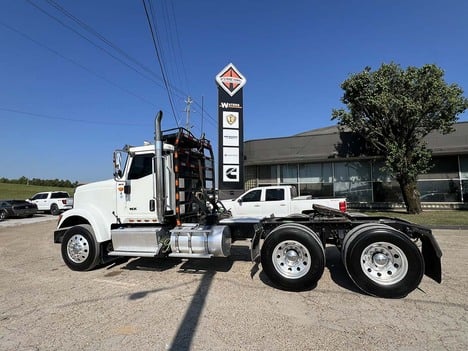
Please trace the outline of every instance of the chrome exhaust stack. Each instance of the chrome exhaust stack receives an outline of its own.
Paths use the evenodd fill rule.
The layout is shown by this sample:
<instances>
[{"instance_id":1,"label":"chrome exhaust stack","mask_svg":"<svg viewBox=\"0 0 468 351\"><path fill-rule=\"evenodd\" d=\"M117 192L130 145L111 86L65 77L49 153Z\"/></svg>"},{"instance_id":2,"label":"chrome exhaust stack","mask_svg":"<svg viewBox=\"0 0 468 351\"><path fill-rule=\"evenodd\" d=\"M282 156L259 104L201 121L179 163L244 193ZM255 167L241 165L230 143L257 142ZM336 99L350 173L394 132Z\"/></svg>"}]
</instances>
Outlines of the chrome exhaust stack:
<instances>
[{"instance_id":1,"label":"chrome exhaust stack","mask_svg":"<svg viewBox=\"0 0 468 351\"><path fill-rule=\"evenodd\" d=\"M164 175L163 162L163 146L161 124L163 114L162 111L159 111L155 118L155 156L154 160L155 180L155 189L156 211L156 216L159 223L164 223L165 203Z\"/></svg>"}]
</instances>

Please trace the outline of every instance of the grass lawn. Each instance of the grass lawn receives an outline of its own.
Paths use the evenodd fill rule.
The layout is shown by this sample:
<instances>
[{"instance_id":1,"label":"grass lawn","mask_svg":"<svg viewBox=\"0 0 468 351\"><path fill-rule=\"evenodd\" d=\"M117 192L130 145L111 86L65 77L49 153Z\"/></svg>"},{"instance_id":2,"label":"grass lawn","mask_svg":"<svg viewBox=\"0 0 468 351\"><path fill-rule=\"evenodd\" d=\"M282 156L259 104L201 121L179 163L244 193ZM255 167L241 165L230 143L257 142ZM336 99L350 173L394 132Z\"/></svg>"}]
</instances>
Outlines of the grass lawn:
<instances>
[{"instance_id":1,"label":"grass lawn","mask_svg":"<svg viewBox=\"0 0 468 351\"><path fill-rule=\"evenodd\" d=\"M29 185L20 184L0 183L0 199L8 199L23 200L31 197L35 194L39 192L50 191L66 191L72 197L74 193L74 188L56 187L43 186Z\"/></svg>"},{"instance_id":2,"label":"grass lawn","mask_svg":"<svg viewBox=\"0 0 468 351\"><path fill-rule=\"evenodd\" d=\"M410 215L403 211L362 212L370 216L378 216L395 217L407 220L414 223L431 227L444 226L468 226L468 210L427 210L422 213L417 215ZM53 187L29 185L2 183L0 183L0 199L18 199L18 200L30 198L36 193L46 191L52 191L56 190L63 191L67 191L70 196L73 196L75 188Z\"/></svg>"},{"instance_id":3,"label":"grass lawn","mask_svg":"<svg viewBox=\"0 0 468 351\"><path fill-rule=\"evenodd\" d=\"M468 210L426 210L419 214L415 215L407 213L403 211L373 212L362 212L370 216L380 216L395 217L407 220L414 223L431 227L444 226L468 226Z\"/></svg>"}]
</instances>

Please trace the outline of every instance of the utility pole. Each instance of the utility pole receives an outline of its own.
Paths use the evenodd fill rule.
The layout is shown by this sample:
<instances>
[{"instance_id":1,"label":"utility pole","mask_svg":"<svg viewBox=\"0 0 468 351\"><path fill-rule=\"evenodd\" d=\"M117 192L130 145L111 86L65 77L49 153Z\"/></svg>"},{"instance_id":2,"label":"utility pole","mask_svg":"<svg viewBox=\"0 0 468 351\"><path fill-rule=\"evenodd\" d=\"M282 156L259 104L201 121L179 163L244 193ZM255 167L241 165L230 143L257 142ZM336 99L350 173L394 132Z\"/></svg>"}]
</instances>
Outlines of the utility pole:
<instances>
[{"instance_id":1,"label":"utility pole","mask_svg":"<svg viewBox=\"0 0 468 351\"><path fill-rule=\"evenodd\" d=\"M186 110L185 108L186 116L186 129L190 131L191 130L190 119L190 113L191 111L190 106L193 102L193 101L189 95L186 101L185 100L186 106Z\"/></svg>"}]
</instances>

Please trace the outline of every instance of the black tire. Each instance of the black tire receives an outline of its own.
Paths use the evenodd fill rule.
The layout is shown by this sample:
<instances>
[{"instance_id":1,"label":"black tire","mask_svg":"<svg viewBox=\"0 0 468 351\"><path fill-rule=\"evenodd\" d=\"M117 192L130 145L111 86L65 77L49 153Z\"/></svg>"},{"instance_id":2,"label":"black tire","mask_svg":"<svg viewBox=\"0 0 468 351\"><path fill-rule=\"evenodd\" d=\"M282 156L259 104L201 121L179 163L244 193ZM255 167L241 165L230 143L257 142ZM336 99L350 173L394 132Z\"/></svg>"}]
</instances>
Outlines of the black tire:
<instances>
[{"instance_id":1,"label":"black tire","mask_svg":"<svg viewBox=\"0 0 468 351\"><path fill-rule=\"evenodd\" d=\"M343 241L341 252L342 254L342 259L343 263L347 261L346 260L347 247L349 243L353 241L355 237L359 235L363 232L372 228L378 228L382 226L382 224L376 223L366 223L353 228L352 230L348 232Z\"/></svg>"},{"instance_id":2,"label":"black tire","mask_svg":"<svg viewBox=\"0 0 468 351\"><path fill-rule=\"evenodd\" d=\"M60 212L59 208L57 204L53 203L50 208L50 213L53 215L59 215L60 213Z\"/></svg>"},{"instance_id":3,"label":"black tire","mask_svg":"<svg viewBox=\"0 0 468 351\"><path fill-rule=\"evenodd\" d=\"M273 283L288 290L297 291L313 288L321 277L323 273L325 265L325 250L317 234L307 227L296 223L287 223L276 228L266 237L261 250L261 261L263 269L266 274Z\"/></svg>"},{"instance_id":4,"label":"black tire","mask_svg":"<svg viewBox=\"0 0 468 351\"><path fill-rule=\"evenodd\" d=\"M78 225L69 229L65 234L62 241L61 248L62 257L67 266L71 269L77 271L85 271L93 269L98 264L100 259L99 252L99 247L96 243L93 235L92 234L92 229L90 225Z\"/></svg>"},{"instance_id":5,"label":"black tire","mask_svg":"<svg viewBox=\"0 0 468 351\"><path fill-rule=\"evenodd\" d=\"M421 253L417 246L403 233L387 225L368 223L355 228L344 238L342 253L343 262L349 276L360 289L369 295L386 298L402 298L418 287L424 274L424 261Z\"/></svg>"},{"instance_id":6,"label":"black tire","mask_svg":"<svg viewBox=\"0 0 468 351\"><path fill-rule=\"evenodd\" d=\"M4 210L0 210L0 221L6 220L8 216L7 217L7 212Z\"/></svg>"}]
</instances>

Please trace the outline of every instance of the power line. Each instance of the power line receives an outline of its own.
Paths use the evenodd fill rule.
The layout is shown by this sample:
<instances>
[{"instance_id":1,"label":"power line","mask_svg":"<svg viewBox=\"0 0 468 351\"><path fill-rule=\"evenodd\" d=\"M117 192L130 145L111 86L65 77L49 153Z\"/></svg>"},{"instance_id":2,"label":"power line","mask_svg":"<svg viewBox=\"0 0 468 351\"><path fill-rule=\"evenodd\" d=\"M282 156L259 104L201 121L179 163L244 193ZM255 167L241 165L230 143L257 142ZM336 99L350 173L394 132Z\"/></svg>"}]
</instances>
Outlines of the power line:
<instances>
[{"instance_id":1,"label":"power line","mask_svg":"<svg viewBox=\"0 0 468 351\"><path fill-rule=\"evenodd\" d=\"M52 0L44 0L61 13L70 19L87 32L107 45L127 60L141 69L145 74L118 57L103 47L97 44L72 27L68 25L55 16L31 1L32 0L25 0L31 5L44 14L83 39L103 52L138 74L144 78L149 80L164 89L165 87L163 78L133 57L111 41L105 37L92 27ZM170 85L171 89L176 92L178 97L182 99L188 94L174 86Z\"/></svg>"},{"instance_id":2,"label":"power line","mask_svg":"<svg viewBox=\"0 0 468 351\"><path fill-rule=\"evenodd\" d=\"M67 11L62 7L51 0L45 0L63 14L72 20L89 33L95 36L130 61L136 64L152 76L156 77L160 81L162 82L162 78L140 63L110 41L105 38L91 27ZM82 34L53 15L30 0L26 0L30 5L34 7L45 15L57 22L64 27L68 29L92 45L130 69L137 73L144 78L149 80L161 87L164 88L164 86L156 80L151 77L145 75L103 47L97 44L87 37Z\"/></svg>"},{"instance_id":3,"label":"power line","mask_svg":"<svg viewBox=\"0 0 468 351\"><path fill-rule=\"evenodd\" d=\"M178 55L176 48L181 52L181 48L179 39L178 35L176 19L174 12L173 2L169 2L173 7L168 6L167 1L163 1L158 2L162 5L161 6L163 14L162 18L164 22L165 35L167 39L166 42L166 46L169 52L169 61L171 64L173 76L177 77L179 83L187 88L187 79L183 83L182 79L181 70L184 70L185 68L183 64L183 56L180 52ZM178 68L181 66L181 69ZM184 77L186 78L186 74Z\"/></svg>"},{"instance_id":4,"label":"power line","mask_svg":"<svg viewBox=\"0 0 468 351\"><path fill-rule=\"evenodd\" d=\"M61 13L70 19L83 29L100 40L121 55L126 59L139 67L150 76L145 76L144 74L128 64L105 49L84 36L73 28L67 25L57 18L29 0L25 0L30 4L66 28L72 31L91 44L143 77L153 82L159 86L165 88L158 82L162 82L165 85L164 79L122 49L111 41L105 37L92 27L77 17L53 0L44 0ZM163 1L163 9L168 19L166 29L167 37L171 37L169 41L171 45L173 59L169 60L172 62L178 62L177 57L181 63L186 85L188 81L182 55L176 55L171 34L175 33L179 51L182 52L179 37L177 23L175 15L174 5L171 1L172 9L172 17L174 25L174 30L171 30L171 23L168 9ZM172 85L167 80L167 83L171 90L181 99L190 94ZM149 4L153 23L156 23L153 13L154 13L151 1L149 0ZM207 111L203 111L214 123L218 123ZM161 45L159 45L161 53L161 61L165 62L164 56ZM161 43L157 30L155 31L157 42ZM203 108L197 101L193 101L198 107ZM180 73L178 69L178 65L176 65L176 70L180 78ZM158 81L156 81L151 77L155 77ZM163 66L164 72L167 71Z\"/></svg>"},{"instance_id":5,"label":"power line","mask_svg":"<svg viewBox=\"0 0 468 351\"><path fill-rule=\"evenodd\" d=\"M51 6L65 16L70 19L87 32L107 45L128 61L126 62L79 32L75 29L47 11L34 3L30 0L25 0L31 5L44 14L80 37L136 73L158 85L159 87L165 87L167 92L176 124L179 125L175 112L174 103L171 93L173 92L181 99L189 95L169 83L164 63L165 62L156 25L156 21L153 15L154 11L151 12L155 28L153 31L150 20L148 23L152 32L153 43L158 54L158 48L160 48L160 67L164 77L162 78L123 50L86 23L75 16L53 0L44 0ZM14 28L4 23L0 23L8 29L18 34L60 57L68 61L95 76L105 81L109 84L135 97L152 106L156 106L154 103L139 95L127 89L120 86L112 81L74 60L63 55L59 52L45 45ZM215 125L217 122L208 112L204 110L204 104L200 105L195 99L194 103L201 109L203 125L203 116L208 117ZM179 57L183 67L182 55L175 55L174 45L171 46L174 57ZM175 19L173 4L171 2L173 11L172 16L177 34L177 23ZM166 15L170 21L168 8L164 7ZM176 37L179 49L180 49L180 43L178 35ZM129 64L128 62L138 66L142 71ZM148 11L145 5L145 10L148 19ZM184 67L185 80L187 83L187 77L185 71ZM148 0L150 6L152 10L152 5L150 0ZM171 30L166 33L174 32ZM144 6L146 2L143 0ZM207 119L206 122L211 122ZM154 76L157 80L153 79ZM164 86L160 82L164 83Z\"/></svg>"},{"instance_id":6,"label":"power line","mask_svg":"<svg viewBox=\"0 0 468 351\"><path fill-rule=\"evenodd\" d=\"M183 58L181 46L180 42L180 38L178 29L177 20L176 16L174 14L175 12L174 7L174 3L172 2L171 1L173 19L174 25L174 31L176 35L177 43L180 54L179 56L185 81L186 88L190 93L190 88L188 84L188 80L186 72L186 70Z\"/></svg>"},{"instance_id":7,"label":"power line","mask_svg":"<svg viewBox=\"0 0 468 351\"><path fill-rule=\"evenodd\" d=\"M163 79L166 89L173 114L176 124L179 127L172 98L167 77L165 71L163 61L160 52L156 37L157 33L156 32L156 28L153 27L148 11L145 0L142 0L147 20L149 26L154 47L161 71Z\"/></svg>"},{"instance_id":8,"label":"power line","mask_svg":"<svg viewBox=\"0 0 468 351\"><path fill-rule=\"evenodd\" d=\"M77 66L91 74L97 77L111 85L123 91L128 94L133 96L150 105L156 107L154 103L139 95L127 89L120 86L112 81L101 75L93 71L87 67L81 64L74 60L63 55L57 51L43 44L24 33L0 21L0 25L1 25L10 30L18 34L39 46L49 51L67 61Z\"/></svg>"},{"instance_id":9,"label":"power line","mask_svg":"<svg viewBox=\"0 0 468 351\"><path fill-rule=\"evenodd\" d=\"M114 121L110 122L99 121L93 120L94 121L88 120L78 119L61 117L44 114L35 113L31 112L23 111L15 109L0 107L0 111L10 112L13 113L20 114L32 117L36 117L44 119L55 120L59 120L69 122L73 122L98 125L135 126L147 126L147 124L129 123L118 122Z\"/></svg>"}]
</instances>

